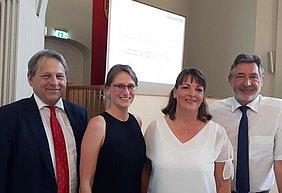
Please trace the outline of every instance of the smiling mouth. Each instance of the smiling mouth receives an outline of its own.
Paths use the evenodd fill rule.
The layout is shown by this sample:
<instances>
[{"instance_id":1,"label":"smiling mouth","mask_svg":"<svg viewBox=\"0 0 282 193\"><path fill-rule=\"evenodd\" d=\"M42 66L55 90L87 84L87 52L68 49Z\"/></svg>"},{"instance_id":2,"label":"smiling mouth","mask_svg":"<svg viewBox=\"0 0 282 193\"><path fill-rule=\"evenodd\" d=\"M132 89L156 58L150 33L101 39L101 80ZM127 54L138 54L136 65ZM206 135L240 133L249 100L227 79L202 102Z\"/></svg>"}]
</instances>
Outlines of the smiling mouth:
<instances>
[{"instance_id":1,"label":"smiling mouth","mask_svg":"<svg viewBox=\"0 0 282 193\"><path fill-rule=\"evenodd\" d=\"M60 91L60 89L47 89L47 91L53 92Z\"/></svg>"},{"instance_id":2,"label":"smiling mouth","mask_svg":"<svg viewBox=\"0 0 282 193\"><path fill-rule=\"evenodd\" d=\"M119 97L120 99L125 100L130 100L132 98L130 97Z\"/></svg>"},{"instance_id":3,"label":"smiling mouth","mask_svg":"<svg viewBox=\"0 0 282 193\"><path fill-rule=\"evenodd\" d=\"M251 89L247 90L245 89L240 89L241 92L253 92L255 90Z\"/></svg>"},{"instance_id":4,"label":"smiling mouth","mask_svg":"<svg viewBox=\"0 0 282 193\"><path fill-rule=\"evenodd\" d=\"M190 102L197 102L195 100L191 99L185 99L185 101Z\"/></svg>"}]
</instances>

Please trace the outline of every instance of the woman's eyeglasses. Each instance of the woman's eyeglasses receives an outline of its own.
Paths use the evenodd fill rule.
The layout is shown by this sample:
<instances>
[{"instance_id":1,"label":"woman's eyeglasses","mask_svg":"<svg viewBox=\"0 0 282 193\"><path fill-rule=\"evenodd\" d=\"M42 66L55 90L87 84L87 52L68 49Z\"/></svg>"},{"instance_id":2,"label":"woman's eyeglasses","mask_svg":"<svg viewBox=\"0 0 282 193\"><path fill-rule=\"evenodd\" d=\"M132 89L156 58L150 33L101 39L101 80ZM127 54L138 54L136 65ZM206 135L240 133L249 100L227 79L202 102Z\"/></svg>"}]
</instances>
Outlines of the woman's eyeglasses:
<instances>
[{"instance_id":1,"label":"woman's eyeglasses","mask_svg":"<svg viewBox=\"0 0 282 193\"><path fill-rule=\"evenodd\" d=\"M137 85L133 84L126 85L122 84L110 84L111 87L112 85L117 92L121 92L125 90L126 87L128 91L131 92L135 92L137 88Z\"/></svg>"}]
</instances>

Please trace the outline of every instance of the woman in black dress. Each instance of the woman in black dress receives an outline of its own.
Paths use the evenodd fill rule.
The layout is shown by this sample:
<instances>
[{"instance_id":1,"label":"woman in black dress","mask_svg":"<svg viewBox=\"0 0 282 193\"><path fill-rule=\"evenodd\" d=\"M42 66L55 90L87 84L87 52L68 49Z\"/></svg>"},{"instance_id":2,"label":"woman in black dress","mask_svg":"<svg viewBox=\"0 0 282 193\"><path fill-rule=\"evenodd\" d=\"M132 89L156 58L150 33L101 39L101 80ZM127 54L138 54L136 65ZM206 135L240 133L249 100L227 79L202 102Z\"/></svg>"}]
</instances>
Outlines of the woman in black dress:
<instances>
[{"instance_id":1,"label":"woman in black dress","mask_svg":"<svg viewBox=\"0 0 282 193\"><path fill-rule=\"evenodd\" d=\"M128 112L128 108L133 101L138 82L137 77L129 65L115 65L109 70L105 85L105 89L110 98L110 103L109 107L106 111L90 120L83 139L81 150L80 175L80 193L141 193L141 184L142 169L145 159L145 145L141 129L141 120Z\"/></svg>"}]
</instances>

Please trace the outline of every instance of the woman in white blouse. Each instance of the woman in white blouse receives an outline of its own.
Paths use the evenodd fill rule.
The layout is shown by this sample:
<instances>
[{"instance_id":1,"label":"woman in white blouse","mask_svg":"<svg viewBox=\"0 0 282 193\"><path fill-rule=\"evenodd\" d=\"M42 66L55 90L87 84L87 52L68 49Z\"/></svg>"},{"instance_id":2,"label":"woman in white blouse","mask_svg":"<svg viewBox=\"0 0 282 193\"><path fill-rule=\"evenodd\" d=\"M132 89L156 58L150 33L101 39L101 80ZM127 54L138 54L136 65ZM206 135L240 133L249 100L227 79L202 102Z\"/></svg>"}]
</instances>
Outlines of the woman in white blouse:
<instances>
[{"instance_id":1,"label":"woman in white blouse","mask_svg":"<svg viewBox=\"0 0 282 193\"><path fill-rule=\"evenodd\" d=\"M153 121L148 127L145 133L145 139L148 159L145 165L143 173L143 193L212 193L231 193L230 180L233 176L233 169L232 160L233 156L232 147L224 128L211 120L211 116L207 110L207 105L205 101L204 92L206 88L206 81L204 76L201 71L195 68L186 68L178 75L175 86L171 91L169 100L167 105L162 111L165 115L163 118Z\"/></svg>"}]
</instances>

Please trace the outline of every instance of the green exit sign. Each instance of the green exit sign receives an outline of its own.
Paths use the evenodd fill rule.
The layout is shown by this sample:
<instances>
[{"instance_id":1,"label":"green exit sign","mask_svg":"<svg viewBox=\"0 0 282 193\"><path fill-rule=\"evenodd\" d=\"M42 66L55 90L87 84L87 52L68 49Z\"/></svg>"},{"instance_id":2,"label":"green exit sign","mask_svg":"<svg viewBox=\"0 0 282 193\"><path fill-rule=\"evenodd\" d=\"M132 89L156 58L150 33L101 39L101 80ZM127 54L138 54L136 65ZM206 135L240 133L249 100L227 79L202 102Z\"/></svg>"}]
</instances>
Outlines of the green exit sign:
<instances>
[{"instance_id":1,"label":"green exit sign","mask_svg":"<svg viewBox=\"0 0 282 193\"><path fill-rule=\"evenodd\" d=\"M56 37L64 39L68 39L68 32L60 30L55 30L56 33Z\"/></svg>"}]
</instances>

